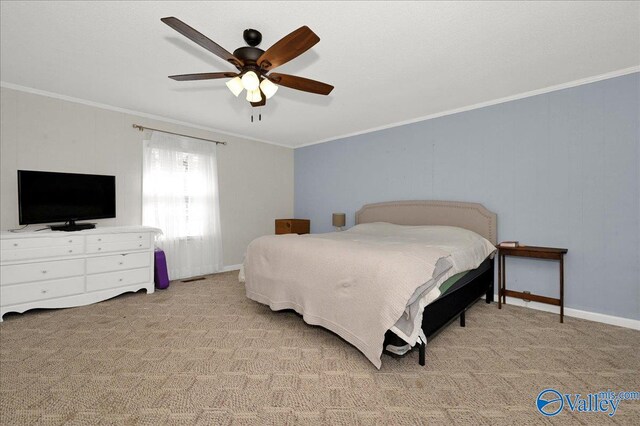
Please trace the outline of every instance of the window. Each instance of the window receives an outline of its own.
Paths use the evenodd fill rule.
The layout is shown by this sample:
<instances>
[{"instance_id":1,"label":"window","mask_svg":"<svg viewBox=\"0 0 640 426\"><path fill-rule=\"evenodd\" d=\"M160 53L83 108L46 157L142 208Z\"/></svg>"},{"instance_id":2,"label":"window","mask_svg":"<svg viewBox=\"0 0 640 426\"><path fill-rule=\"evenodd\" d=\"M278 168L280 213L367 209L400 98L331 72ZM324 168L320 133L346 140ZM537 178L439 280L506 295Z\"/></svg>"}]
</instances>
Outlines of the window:
<instances>
[{"instance_id":1,"label":"window","mask_svg":"<svg viewBox=\"0 0 640 426\"><path fill-rule=\"evenodd\" d=\"M153 132L150 140L145 141L144 150L143 185L143 225L160 228L164 234L158 239L158 244L166 253L170 277L174 279L215 272L222 268L222 264L216 158L216 144L157 132Z\"/></svg>"}]
</instances>

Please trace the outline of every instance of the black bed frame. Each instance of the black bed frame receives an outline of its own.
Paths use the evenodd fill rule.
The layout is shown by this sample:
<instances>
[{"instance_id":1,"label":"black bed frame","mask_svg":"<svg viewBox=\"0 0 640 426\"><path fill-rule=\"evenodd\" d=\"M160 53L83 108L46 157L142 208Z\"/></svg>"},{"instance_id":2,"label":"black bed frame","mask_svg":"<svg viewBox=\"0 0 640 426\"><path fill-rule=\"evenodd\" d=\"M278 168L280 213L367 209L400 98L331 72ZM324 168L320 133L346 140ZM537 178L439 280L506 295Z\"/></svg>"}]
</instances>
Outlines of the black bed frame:
<instances>
[{"instance_id":1,"label":"black bed frame","mask_svg":"<svg viewBox=\"0 0 640 426\"><path fill-rule=\"evenodd\" d=\"M494 293L494 260L488 258L477 268L471 271L461 279L437 299L425 307L423 314L422 328L427 339L431 339L457 318L460 318L460 327L465 327L465 311L475 303L484 295L486 303L493 303ZM393 332L387 330L384 343L385 349L388 344L398 346L403 346L407 344ZM419 350L419 364L425 366L425 358L426 342L419 342L417 346ZM384 352L393 356L397 356L385 350Z\"/></svg>"}]
</instances>

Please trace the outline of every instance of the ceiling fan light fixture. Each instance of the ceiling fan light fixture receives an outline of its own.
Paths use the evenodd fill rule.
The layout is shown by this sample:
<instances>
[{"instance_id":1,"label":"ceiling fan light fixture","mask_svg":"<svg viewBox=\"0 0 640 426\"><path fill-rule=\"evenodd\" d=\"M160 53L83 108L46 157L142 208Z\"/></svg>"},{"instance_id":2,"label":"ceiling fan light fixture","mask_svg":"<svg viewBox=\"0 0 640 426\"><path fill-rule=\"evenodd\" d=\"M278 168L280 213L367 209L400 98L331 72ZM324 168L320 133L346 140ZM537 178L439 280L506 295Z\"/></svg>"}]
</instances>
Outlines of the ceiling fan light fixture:
<instances>
[{"instance_id":1,"label":"ceiling fan light fixture","mask_svg":"<svg viewBox=\"0 0 640 426\"><path fill-rule=\"evenodd\" d=\"M247 71L242 77L242 83L244 87L247 91L253 91L257 90L260 84L259 78L258 77L256 73L252 71Z\"/></svg>"},{"instance_id":2,"label":"ceiling fan light fixture","mask_svg":"<svg viewBox=\"0 0 640 426\"><path fill-rule=\"evenodd\" d=\"M260 88L267 99L269 99L277 92L278 88L278 86L273 83L269 80L265 78L260 84Z\"/></svg>"},{"instance_id":3,"label":"ceiling fan light fixture","mask_svg":"<svg viewBox=\"0 0 640 426\"><path fill-rule=\"evenodd\" d=\"M237 97L244 89L244 85L243 87L242 80L238 77L234 77L234 78L226 82L226 84L230 91Z\"/></svg>"},{"instance_id":4,"label":"ceiling fan light fixture","mask_svg":"<svg viewBox=\"0 0 640 426\"><path fill-rule=\"evenodd\" d=\"M263 99L261 95L260 90L256 89L257 90L247 90L247 93L246 100L250 102L259 102Z\"/></svg>"}]
</instances>

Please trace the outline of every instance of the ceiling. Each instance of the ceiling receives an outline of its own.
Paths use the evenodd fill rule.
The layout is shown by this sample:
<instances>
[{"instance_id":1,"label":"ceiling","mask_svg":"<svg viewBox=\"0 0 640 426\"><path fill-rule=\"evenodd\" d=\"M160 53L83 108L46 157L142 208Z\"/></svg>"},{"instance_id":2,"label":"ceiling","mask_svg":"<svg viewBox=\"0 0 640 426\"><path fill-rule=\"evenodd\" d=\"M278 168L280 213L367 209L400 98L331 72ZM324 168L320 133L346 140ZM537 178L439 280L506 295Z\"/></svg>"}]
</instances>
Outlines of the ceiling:
<instances>
[{"instance_id":1,"label":"ceiling","mask_svg":"<svg viewBox=\"0 0 640 426\"><path fill-rule=\"evenodd\" d=\"M0 8L0 78L3 82L177 120L251 138L294 147L344 136L594 76L640 65L640 2L211 2L2 2ZM160 22L165 16L175 16L231 51L243 45L242 30L253 27L263 33L263 50L299 26L308 25L322 40L306 53L276 70L322 81L336 86L328 97L281 88L262 110L262 122L250 122L252 110L246 100L232 96L222 80L179 82L168 79L167 75L199 72L232 71L233 67Z\"/></svg>"}]
</instances>

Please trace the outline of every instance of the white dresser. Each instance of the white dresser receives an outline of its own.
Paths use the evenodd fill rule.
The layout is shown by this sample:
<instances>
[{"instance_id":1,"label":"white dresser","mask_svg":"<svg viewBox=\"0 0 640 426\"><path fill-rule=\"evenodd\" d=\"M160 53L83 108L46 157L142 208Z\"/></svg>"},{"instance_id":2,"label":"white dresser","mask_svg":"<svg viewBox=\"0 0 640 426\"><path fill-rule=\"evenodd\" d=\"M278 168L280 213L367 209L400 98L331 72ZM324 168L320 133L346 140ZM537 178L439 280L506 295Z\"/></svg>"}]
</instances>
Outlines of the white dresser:
<instances>
[{"instance_id":1,"label":"white dresser","mask_svg":"<svg viewBox=\"0 0 640 426\"><path fill-rule=\"evenodd\" d=\"M74 232L47 231L14 233L4 232L0 235L0 322L6 312L21 312L35 308L59 308L86 305L108 299L123 293L147 289L147 294L154 293L153 255L155 234L160 231L156 228L133 226L129 227L106 227Z\"/></svg>"}]
</instances>

